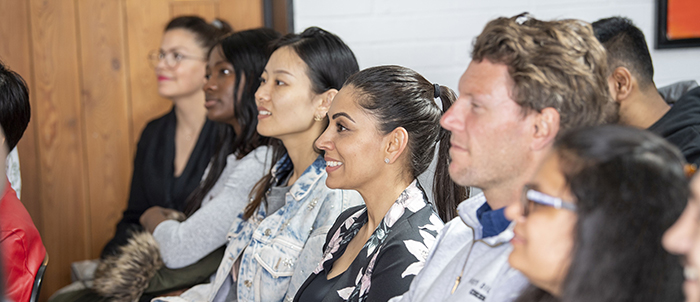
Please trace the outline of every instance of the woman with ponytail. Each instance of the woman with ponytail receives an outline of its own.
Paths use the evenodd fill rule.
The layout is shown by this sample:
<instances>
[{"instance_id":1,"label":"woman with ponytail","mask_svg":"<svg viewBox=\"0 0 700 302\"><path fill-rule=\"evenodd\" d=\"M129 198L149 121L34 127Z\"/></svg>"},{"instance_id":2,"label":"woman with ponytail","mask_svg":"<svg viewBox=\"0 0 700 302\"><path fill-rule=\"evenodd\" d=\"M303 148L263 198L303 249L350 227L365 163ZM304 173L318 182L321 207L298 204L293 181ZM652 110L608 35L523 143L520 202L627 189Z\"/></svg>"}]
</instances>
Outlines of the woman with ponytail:
<instances>
[{"instance_id":1,"label":"woman with ponytail","mask_svg":"<svg viewBox=\"0 0 700 302\"><path fill-rule=\"evenodd\" d=\"M438 232L443 226L441 219L448 220L454 216L455 205L466 197L466 188L454 184L446 171L447 166L449 135L439 124L443 111L450 107L456 97L449 88L431 83L413 70L398 66L379 66L364 70L350 77L335 99L328 112L330 125L316 142L316 147L325 151L327 178L326 183L329 188L358 190L366 204L352 208L342 213L328 234L321 263L296 294L295 301L386 301L407 291L414 276L420 271ZM435 177L434 193L436 209L431 206L421 185L416 178L427 169L433 158L436 148L440 152Z\"/></svg>"}]
</instances>

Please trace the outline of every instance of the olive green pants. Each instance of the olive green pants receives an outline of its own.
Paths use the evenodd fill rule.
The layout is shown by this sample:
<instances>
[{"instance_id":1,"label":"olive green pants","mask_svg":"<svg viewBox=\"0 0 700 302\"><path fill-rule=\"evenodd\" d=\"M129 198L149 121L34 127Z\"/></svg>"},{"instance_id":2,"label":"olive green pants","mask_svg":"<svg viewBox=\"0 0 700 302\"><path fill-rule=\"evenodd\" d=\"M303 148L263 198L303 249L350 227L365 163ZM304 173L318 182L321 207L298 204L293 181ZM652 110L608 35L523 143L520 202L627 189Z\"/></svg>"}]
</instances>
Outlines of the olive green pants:
<instances>
[{"instance_id":1,"label":"olive green pants","mask_svg":"<svg viewBox=\"0 0 700 302\"><path fill-rule=\"evenodd\" d=\"M148 301L160 295L174 291L188 288L198 284L209 282L209 277L216 272L225 252L225 245L218 249L196 263L184 268L178 269L171 269L164 267L160 269L149 282L149 286L141 297L140 301ZM110 302L110 298L101 296L90 288L67 292L56 296L48 302Z\"/></svg>"}]
</instances>

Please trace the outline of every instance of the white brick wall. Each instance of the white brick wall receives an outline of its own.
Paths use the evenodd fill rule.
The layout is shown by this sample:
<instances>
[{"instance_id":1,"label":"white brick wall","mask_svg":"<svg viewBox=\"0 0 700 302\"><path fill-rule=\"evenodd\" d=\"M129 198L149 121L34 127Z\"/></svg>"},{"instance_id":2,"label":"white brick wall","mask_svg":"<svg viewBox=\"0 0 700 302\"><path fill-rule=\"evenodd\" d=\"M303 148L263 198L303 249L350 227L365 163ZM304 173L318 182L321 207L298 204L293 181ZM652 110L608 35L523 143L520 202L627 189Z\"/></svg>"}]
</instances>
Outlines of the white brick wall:
<instances>
[{"instance_id":1,"label":"white brick wall","mask_svg":"<svg viewBox=\"0 0 700 302\"><path fill-rule=\"evenodd\" d=\"M655 65L655 81L659 87L681 80L694 79L700 83L700 48L654 50L655 0L430 0L294 0L294 12L295 30L300 31L309 26L318 26L337 34L352 48L358 59L361 68L386 64L397 64L413 68L430 80L456 89L459 78L469 63L472 40L478 35L489 20L501 16L511 16L527 10L538 19L577 18L591 22L601 18L616 15L629 17L645 33Z\"/></svg>"}]
</instances>

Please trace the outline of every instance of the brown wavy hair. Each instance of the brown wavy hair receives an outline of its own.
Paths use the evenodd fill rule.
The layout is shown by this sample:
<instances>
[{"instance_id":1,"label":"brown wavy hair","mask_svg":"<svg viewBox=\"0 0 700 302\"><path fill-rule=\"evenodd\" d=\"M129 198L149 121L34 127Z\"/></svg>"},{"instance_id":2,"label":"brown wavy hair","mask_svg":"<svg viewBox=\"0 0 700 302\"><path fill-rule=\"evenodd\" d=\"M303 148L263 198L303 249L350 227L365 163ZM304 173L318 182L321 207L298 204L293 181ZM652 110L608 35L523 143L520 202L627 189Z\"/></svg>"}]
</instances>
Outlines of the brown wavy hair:
<instances>
[{"instance_id":1,"label":"brown wavy hair","mask_svg":"<svg viewBox=\"0 0 700 302\"><path fill-rule=\"evenodd\" d=\"M618 106L611 98L607 82L608 67L605 49L597 40L590 25L583 21L571 19L551 21L543 21L532 18L526 12L509 18L501 17L489 22L483 31L475 40L471 59L480 62L485 59L493 63L498 63L506 65L514 82L513 99L523 108L523 115L533 110L538 112L547 107L555 108L560 114L560 133L571 128L613 122L617 117Z\"/></svg>"}]
</instances>

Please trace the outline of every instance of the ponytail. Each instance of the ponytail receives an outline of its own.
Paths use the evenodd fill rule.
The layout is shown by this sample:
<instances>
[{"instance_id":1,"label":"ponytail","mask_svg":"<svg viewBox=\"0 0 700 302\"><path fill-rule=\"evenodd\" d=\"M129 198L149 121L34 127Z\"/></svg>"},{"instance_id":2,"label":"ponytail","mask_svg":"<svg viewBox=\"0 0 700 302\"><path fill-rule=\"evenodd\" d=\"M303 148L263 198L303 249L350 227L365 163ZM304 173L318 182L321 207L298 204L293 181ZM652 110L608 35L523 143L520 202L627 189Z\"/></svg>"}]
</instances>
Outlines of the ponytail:
<instances>
[{"instance_id":1,"label":"ponytail","mask_svg":"<svg viewBox=\"0 0 700 302\"><path fill-rule=\"evenodd\" d=\"M435 171L433 185L433 194L438 214L446 222L457 216L456 206L469 196L469 188L457 184L450 178L449 171L449 153L451 133L437 124L440 129L438 150L437 165ZM443 115L455 101L456 97L449 88L442 86L437 86L436 90L441 101Z\"/></svg>"}]
</instances>

